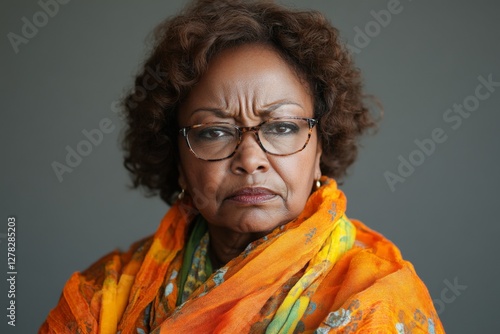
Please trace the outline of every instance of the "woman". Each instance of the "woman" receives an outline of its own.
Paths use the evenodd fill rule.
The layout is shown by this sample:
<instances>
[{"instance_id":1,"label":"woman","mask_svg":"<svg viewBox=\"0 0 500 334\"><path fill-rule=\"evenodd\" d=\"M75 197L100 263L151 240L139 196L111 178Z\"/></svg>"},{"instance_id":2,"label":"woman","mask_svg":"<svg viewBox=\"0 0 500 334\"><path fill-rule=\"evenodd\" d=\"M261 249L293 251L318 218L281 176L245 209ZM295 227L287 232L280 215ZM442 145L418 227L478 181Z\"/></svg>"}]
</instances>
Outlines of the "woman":
<instances>
[{"instance_id":1,"label":"woman","mask_svg":"<svg viewBox=\"0 0 500 334\"><path fill-rule=\"evenodd\" d=\"M346 199L333 180L342 176L356 156L356 138L375 124L363 102L359 74L338 38L338 33L319 13L293 11L267 1L201 0L159 26L153 51L136 80L136 89L124 100L129 124L125 139L125 165L132 175L135 187L142 186L172 205L154 236L138 242L125 253L113 252L82 273L75 273L66 284L59 302L40 329L41 333L304 333L444 333L427 290L416 274L411 264L403 260L398 249L382 236L345 216ZM156 81L142 98L138 96L152 69L157 69Z\"/></svg>"}]
</instances>

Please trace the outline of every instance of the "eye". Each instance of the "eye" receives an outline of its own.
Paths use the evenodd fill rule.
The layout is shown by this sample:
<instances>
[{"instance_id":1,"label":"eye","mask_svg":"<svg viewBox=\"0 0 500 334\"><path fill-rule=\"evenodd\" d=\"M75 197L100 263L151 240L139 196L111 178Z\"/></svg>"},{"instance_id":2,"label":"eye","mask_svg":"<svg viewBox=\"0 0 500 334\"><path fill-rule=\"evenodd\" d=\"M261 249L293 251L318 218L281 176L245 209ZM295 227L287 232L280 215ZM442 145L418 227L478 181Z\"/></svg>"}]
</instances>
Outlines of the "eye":
<instances>
[{"instance_id":1,"label":"eye","mask_svg":"<svg viewBox=\"0 0 500 334\"><path fill-rule=\"evenodd\" d=\"M220 140L226 140L234 138L235 134L235 129L231 127L227 126L217 125L219 126L208 126L200 128L195 130L195 135L198 140L208 141L213 140L211 141Z\"/></svg>"},{"instance_id":2,"label":"eye","mask_svg":"<svg viewBox=\"0 0 500 334\"><path fill-rule=\"evenodd\" d=\"M266 124L262 127L262 131L267 135L276 135L280 136L285 135L291 135L295 134L299 132L300 128L295 122L289 121L274 121Z\"/></svg>"}]
</instances>

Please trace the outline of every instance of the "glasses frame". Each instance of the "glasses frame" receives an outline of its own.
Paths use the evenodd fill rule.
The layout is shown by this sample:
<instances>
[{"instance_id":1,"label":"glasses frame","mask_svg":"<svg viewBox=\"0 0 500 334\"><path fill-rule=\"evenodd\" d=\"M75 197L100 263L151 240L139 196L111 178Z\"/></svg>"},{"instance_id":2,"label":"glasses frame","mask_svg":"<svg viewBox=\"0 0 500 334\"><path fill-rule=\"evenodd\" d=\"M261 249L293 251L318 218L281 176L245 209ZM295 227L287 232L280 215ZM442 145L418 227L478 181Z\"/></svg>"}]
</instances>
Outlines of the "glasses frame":
<instances>
[{"instance_id":1,"label":"glasses frame","mask_svg":"<svg viewBox=\"0 0 500 334\"><path fill-rule=\"evenodd\" d=\"M247 132L253 132L261 149L266 153L276 156L287 156L298 153L305 149L310 139L314 126L318 124L319 120L313 118L286 116L281 117L276 117L268 119L255 126L244 127L225 122L210 122L197 124L181 128L178 133L183 136L189 149L196 158L206 161L220 161L233 157L242 141L243 135ZM281 119L295 119L307 121L309 128L307 140L303 146L299 150L286 154L280 154L272 153L265 149L259 137L259 131L262 125L270 121L279 120ZM238 141L232 153L226 157L215 159L204 159L197 155L193 149L188 139L188 132L193 129L210 124L228 125L233 127L236 129L239 136Z\"/></svg>"}]
</instances>

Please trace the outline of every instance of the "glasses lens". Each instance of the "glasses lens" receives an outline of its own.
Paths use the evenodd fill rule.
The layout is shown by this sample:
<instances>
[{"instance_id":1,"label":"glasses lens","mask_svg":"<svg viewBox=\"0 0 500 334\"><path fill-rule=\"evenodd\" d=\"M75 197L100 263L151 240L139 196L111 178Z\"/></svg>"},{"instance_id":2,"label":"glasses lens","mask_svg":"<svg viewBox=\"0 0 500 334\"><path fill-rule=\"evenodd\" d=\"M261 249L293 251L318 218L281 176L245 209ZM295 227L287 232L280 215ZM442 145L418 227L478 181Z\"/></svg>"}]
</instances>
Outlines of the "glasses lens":
<instances>
[{"instance_id":1,"label":"glasses lens","mask_svg":"<svg viewBox=\"0 0 500 334\"><path fill-rule=\"evenodd\" d=\"M307 143L310 133L310 128L308 120L304 119L284 118L277 119L272 119L263 124L262 125L259 131L259 136L262 144L269 153L277 155L287 155L295 153L302 150Z\"/></svg>"},{"instance_id":2,"label":"glasses lens","mask_svg":"<svg viewBox=\"0 0 500 334\"><path fill-rule=\"evenodd\" d=\"M236 128L232 125L221 123L210 123L193 126L187 133L187 140L192 150L199 158L207 160L214 160L227 158L233 153L239 140L239 136Z\"/></svg>"}]
</instances>

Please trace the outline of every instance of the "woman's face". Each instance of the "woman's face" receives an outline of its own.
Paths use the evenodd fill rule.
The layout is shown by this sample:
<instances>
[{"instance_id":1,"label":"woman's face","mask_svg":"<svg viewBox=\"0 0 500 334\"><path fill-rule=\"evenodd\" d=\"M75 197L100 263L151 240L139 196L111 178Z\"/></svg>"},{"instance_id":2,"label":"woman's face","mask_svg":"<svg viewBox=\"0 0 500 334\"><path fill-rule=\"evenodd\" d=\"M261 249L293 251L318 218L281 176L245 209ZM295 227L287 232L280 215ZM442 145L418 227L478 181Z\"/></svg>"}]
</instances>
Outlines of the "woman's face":
<instances>
[{"instance_id":1,"label":"woman's face","mask_svg":"<svg viewBox=\"0 0 500 334\"><path fill-rule=\"evenodd\" d=\"M179 138L180 161L179 166L181 187L192 197L197 208L209 224L237 233L265 233L297 217L303 209L315 179L322 175L319 166L321 150L315 127L308 144L302 151L288 156L274 156L266 153L261 149L253 132L246 132L235 154L230 158L219 161L205 161L193 156L183 138ZM207 122L227 122L241 126L254 126L272 117L294 116L313 118L313 100L307 84L301 81L292 68L270 47L259 45L246 45L223 51L210 62L208 70L180 108L178 116L179 127L184 127Z\"/></svg>"}]
</instances>

